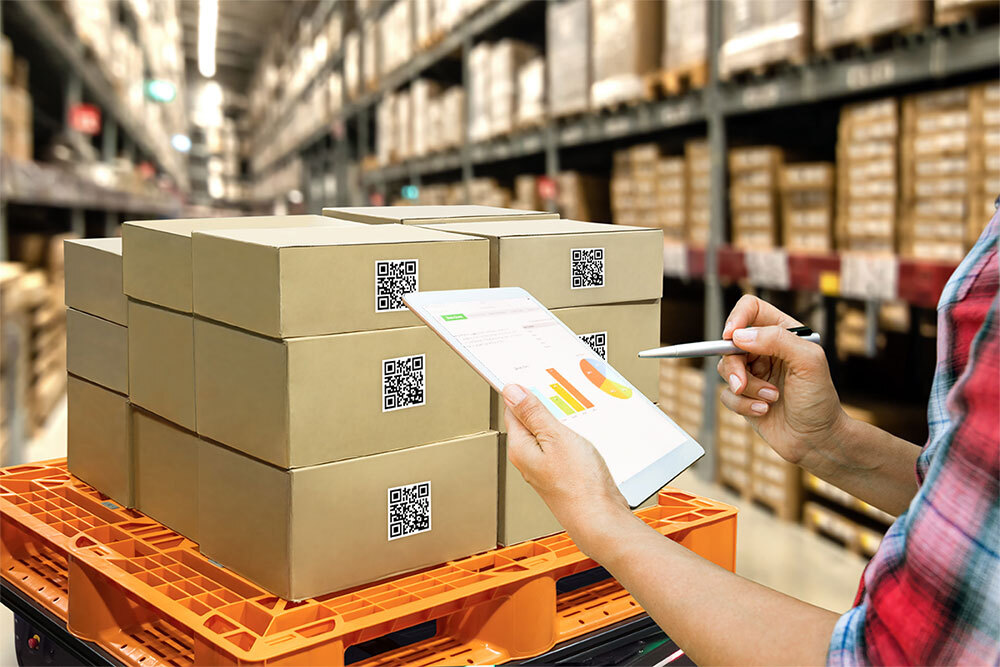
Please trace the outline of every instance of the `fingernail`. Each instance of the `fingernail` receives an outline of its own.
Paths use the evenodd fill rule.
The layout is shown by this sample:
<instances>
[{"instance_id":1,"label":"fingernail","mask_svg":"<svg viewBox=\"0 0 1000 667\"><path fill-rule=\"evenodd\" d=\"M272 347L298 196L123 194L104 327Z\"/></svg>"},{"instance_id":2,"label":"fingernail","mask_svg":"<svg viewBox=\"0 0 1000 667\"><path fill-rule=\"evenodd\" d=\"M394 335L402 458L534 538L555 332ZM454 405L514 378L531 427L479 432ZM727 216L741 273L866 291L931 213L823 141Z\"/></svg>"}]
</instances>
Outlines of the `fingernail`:
<instances>
[{"instance_id":1,"label":"fingernail","mask_svg":"<svg viewBox=\"0 0 1000 667\"><path fill-rule=\"evenodd\" d=\"M754 328L737 329L733 334L733 340L740 342L753 342L757 337L758 331Z\"/></svg>"},{"instance_id":2,"label":"fingernail","mask_svg":"<svg viewBox=\"0 0 1000 667\"><path fill-rule=\"evenodd\" d=\"M527 395L525 391L520 386L515 384L504 386L503 394L504 400L506 404L513 407L520 403Z\"/></svg>"},{"instance_id":3,"label":"fingernail","mask_svg":"<svg viewBox=\"0 0 1000 667\"><path fill-rule=\"evenodd\" d=\"M778 396L778 392L776 390L768 388L763 388L758 391L760 397L766 400L773 401L777 400Z\"/></svg>"},{"instance_id":4,"label":"fingernail","mask_svg":"<svg viewBox=\"0 0 1000 667\"><path fill-rule=\"evenodd\" d=\"M760 414L765 414L768 409L768 404L761 402L753 402L750 406L751 411Z\"/></svg>"},{"instance_id":5,"label":"fingernail","mask_svg":"<svg viewBox=\"0 0 1000 667\"><path fill-rule=\"evenodd\" d=\"M733 323L731 321L727 321L725 324L723 332L723 336L730 332L730 331L733 327Z\"/></svg>"},{"instance_id":6,"label":"fingernail","mask_svg":"<svg viewBox=\"0 0 1000 667\"><path fill-rule=\"evenodd\" d=\"M741 382L738 376L732 373L729 377L729 383L732 391L735 393L740 389Z\"/></svg>"}]
</instances>

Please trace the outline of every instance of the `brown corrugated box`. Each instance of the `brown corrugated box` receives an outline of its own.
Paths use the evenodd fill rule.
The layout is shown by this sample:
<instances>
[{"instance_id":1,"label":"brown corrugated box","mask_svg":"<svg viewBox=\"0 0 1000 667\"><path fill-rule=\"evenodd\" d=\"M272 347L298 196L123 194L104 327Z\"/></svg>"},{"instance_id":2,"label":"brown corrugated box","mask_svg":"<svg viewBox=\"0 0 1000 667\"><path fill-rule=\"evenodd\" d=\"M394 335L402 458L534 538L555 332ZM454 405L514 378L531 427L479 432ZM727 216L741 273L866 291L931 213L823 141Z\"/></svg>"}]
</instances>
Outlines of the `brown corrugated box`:
<instances>
[{"instance_id":1,"label":"brown corrugated box","mask_svg":"<svg viewBox=\"0 0 1000 667\"><path fill-rule=\"evenodd\" d=\"M122 283L122 239L118 237L64 240L65 298L67 307L91 314L121 325L127 325L127 305Z\"/></svg>"},{"instance_id":2,"label":"brown corrugated box","mask_svg":"<svg viewBox=\"0 0 1000 667\"><path fill-rule=\"evenodd\" d=\"M195 356L199 434L283 468L319 464L437 441L486 430L489 426L489 386L426 326L276 340L199 319L195 323ZM413 383L406 406L394 401L397 366L407 365L411 377L422 380L422 395ZM423 367L419 374L412 367L414 363ZM393 362L405 358L420 361Z\"/></svg>"},{"instance_id":3,"label":"brown corrugated box","mask_svg":"<svg viewBox=\"0 0 1000 667\"><path fill-rule=\"evenodd\" d=\"M639 351L659 346L660 322L660 301L656 301L556 309L551 312L592 347L605 360L654 403L658 401L659 389L659 364L637 357ZM496 392L492 392L491 427L501 432L505 432L503 399Z\"/></svg>"},{"instance_id":4,"label":"brown corrugated box","mask_svg":"<svg viewBox=\"0 0 1000 667\"><path fill-rule=\"evenodd\" d=\"M659 299L662 294L663 259L662 252L662 230L566 220L518 221L430 225L436 229L485 237L490 240L490 287L523 287L548 308L604 304ZM575 266L595 269L587 276L573 275L574 253L586 253L591 260L576 258ZM597 249L603 256L602 260L597 257Z\"/></svg>"},{"instance_id":5,"label":"brown corrugated box","mask_svg":"<svg viewBox=\"0 0 1000 667\"><path fill-rule=\"evenodd\" d=\"M131 432L131 409L127 397L82 379L70 375L67 380L67 464L70 472L125 507L133 507L133 460Z\"/></svg>"},{"instance_id":6,"label":"brown corrugated box","mask_svg":"<svg viewBox=\"0 0 1000 667\"><path fill-rule=\"evenodd\" d=\"M479 238L402 225L353 225L349 228L253 229L195 233L193 237L194 311L203 317L273 337L294 337L390 328L416 325L420 321L402 304L401 295L409 292L488 287L488 244Z\"/></svg>"},{"instance_id":7,"label":"brown corrugated box","mask_svg":"<svg viewBox=\"0 0 1000 667\"><path fill-rule=\"evenodd\" d=\"M190 430L196 430L193 316L129 299L128 351L129 395L133 403Z\"/></svg>"},{"instance_id":8,"label":"brown corrugated box","mask_svg":"<svg viewBox=\"0 0 1000 667\"><path fill-rule=\"evenodd\" d=\"M497 435L491 431L442 442L323 465L287 470L279 469L214 444L204 445L199 462L201 552L285 599L302 600L490 549L496 545ZM390 521L393 490L416 495L426 481L430 518L414 532L399 533L400 523ZM410 504L421 510L422 499Z\"/></svg>"},{"instance_id":9,"label":"brown corrugated box","mask_svg":"<svg viewBox=\"0 0 1000 667\"><path fill-rule=\"evenodd\" d=\"M200 542L199 521L199 459L202 449L209 446L193 433L140 410L134 410L132 425L134 468L134 501L137 509L195 542Z\"/></svg>"},{"instance_id":10,"label":"brown corrugated box","mask_svg":"<svg viewBox=\"0 0 1000 667\"><path fill-rule=\"evenodd\" d=\"M558 214L539 211L530 211L490 206L466 205L448 206L339 207L323 209L323 215L332 218L370 224L392 224L427 225L451 222L483 222L503 220L525 220L558 219Z\"/></svg>"},{"instance_id":11,"label":"brown corrugated box","mask_svg":"<svg viewBox=\"0 0 1000 667\"><path fill-rule=\"evenodd\" d=\"M202 218L125 222L122 227L123 242L123 285L125 294L133 298L188 313L192 312L192 285L191 234L196 231L328 226L339 224L322 216L303 215L299 216L270 216L227 218Z\"/></svg>"},{"instance_id":12,"label":"brown corrugated box","mask_svg":"<svg viewBox=\"0 0 1000 667\"><path fill-rule=\"evenodd\" d=\"M67 371L73 374L122 394L128 394L128 327L70 308L66 312Z\"/></svg>"}]
</instances>

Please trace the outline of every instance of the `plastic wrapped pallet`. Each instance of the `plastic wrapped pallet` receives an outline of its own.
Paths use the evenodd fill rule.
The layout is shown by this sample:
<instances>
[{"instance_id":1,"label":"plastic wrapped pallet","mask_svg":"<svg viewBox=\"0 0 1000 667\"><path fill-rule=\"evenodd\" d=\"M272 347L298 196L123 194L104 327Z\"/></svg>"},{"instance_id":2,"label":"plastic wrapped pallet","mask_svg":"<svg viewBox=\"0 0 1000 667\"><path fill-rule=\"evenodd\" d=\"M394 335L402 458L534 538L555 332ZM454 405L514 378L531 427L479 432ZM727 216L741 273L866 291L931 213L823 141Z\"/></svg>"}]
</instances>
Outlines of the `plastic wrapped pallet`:
<instances>
[{"instance_id":1,"label":"plastic wrapped pallet","mask_svg":"<svg viewBox=\"0 0 1000 667\"><path fill-rule=\"evenodd\" d=\"M550 111L556 117L585 112L589 108L591 73L590 50L590 0L560 0L547 3L546 7L547 45L547 66L550 89Z\"/></svg>"},{"instance_id":2,"label":"plastic wrapped pallet","mask_svg":"<svg viewBox=\"0 0 1000 667\"><path fill-rule=\"evenodd\" d=\"M452 86L442 94L442 110L438 135L440 139L440 149L459 147L465 140L466 114L466 103L464 87L459 86Z\"/></svg>"},{"instance_id":3,"label":"plastic wrapped pallet","mask_svg":"<svg viewBox=\"0 0 1000 667\"><path fill-rule=\"evenodd\" d=\"M436 110L431 101L440 94L439 84L423 77L413 82L411 87L412 119L412 155L419 157L426 155L430 152L432 115Z\"/></svg>"},{"instance_id":4,"label":"plastic wrapped pallet","mask_svg":"<svg viewBox=\"0 0 1000 667\"><path fill-rule=\"evenodd\" d=\"M412 101L410 88L406 88L395 94L395 130L396 134L395 157L399 160L409 159L412 155L413 116L412 111Z\"/></svg>"},{"instance_id":5,"label":"plastic wrapped pallet","mask_svg":"<svg viewBox=\"0 0 1000 667\"><path fill-rule=\"evenodd\" d=\"M842 110L838 128L837 169L836 243L839 250L859 250L895 253L898 211L897 162L899 151L899 130L898 105L895 98L846 105Z\"/></svg>"},{"instance_id":6,"label":"plastic wrapped pallet","mask_svg":"<svg viewBox=\"0 0 1000 667\"><path fill-rule=\"evenodd\" d=\"M815 49L823 51L894 32L906 30L915 31L924 27L927 23L930 11L930 2L923 0L894 0L890 2L871 2L867 0L815 0L813 7L813 35Z\"/></svg>"},{"instance_id":7,"label":"plastic wrapped pallet","mask_svg":"<svg viewBox=\"0 0 1000 667\"><path fill-rule=\"evenodd\" d=\"M658 69L661 56L662 3L639 0L592 0L592 75L591 102L596 108L644 98L645 93L644 76Z\"/></svg>"},{"instance_id":8,"label":"plastic wrapped pallet","mask_svg":"<svg viewBox=\"0 0 1000 667\"><path fill-rule=\"evenodd\" d=\"M707 64L707 46L708 32L707 28L708 6L707 0L672 0L664 5L664 13L663 68L669 73L684 70L692 71L700 68L704 70Z\"/></svg>"},{"instance_id":9,"label":"plastic wrapped pallet","mask_svg":"<svg viewBox=\"0 0 1000 667\"><path fill-rule=\"evenodd\" d=\"M380 73L384 75L392 72L408 61L413 55L412 43L411 2L404 1L394 3L385 13L379 21L379 43L381 56L380 65Z\"/></svg>"},{"instance_id":10,"label":"plastic wrapped pallet","mask_svg":"<svg viewBox=\"0 0 1000 667\"><path fill-rule=\"evenodd\" d=\"M414 16L415 32L416 30L415 39L416 39L415 50L421 50L425 49L435 41L437 35L435 21L436 2L433 0L414 0L412 9Z\"/></svg>"},{"instance_id":11,"label":"plastic wrapped pallet","mask_svg":"<svg viewBox=\"0 0 1000 667\"><path fill-rule=\"evenodd\" d=\"M800 63L808 56L810 22L809 17L810 3L804 0L772 0L768 2L757 0L725 0L723 6L723 42L719 56L719 71L721 77L728 78L736 73L755 69L782 62Z\"/></svg>"},{"instance_id":12,"label":"plastic wrapped pallet","mask_svg":"<svg viewBox=\"0 0 1000 667\"><path fill-rule=\"evenodd\" d=\"M997 0L934 0L934 21L936 25L947 25L964 21L978 14L996 16L997 6Z\"/></svg>"},{"instance_id":13,"label":"plastic wrapped pallet","mask_svg":"<svg viewBox=\"0 0 1000 667\"><path fill-rule=\"evenodd\" d=\"M537 51L529 45L514 39L503 39L492 46L489 56L489 72L488 76L489 100L487 105L489 116L489 136L509 134L514 128L518 106L517 96L519 80L518 74L522 66L537 55Z\"/></svg>"},{"instance_id":14,"label":"plastic wrapped pallet","mask_svg":"<svg viewBox=\"0 0 1000 667\"><path fill-rule=\"evenodd\" d=\"M471 141L481 141L491 137L491 122L490 101L491 93L490 78L492 45L486 42L482 42L473 47L469 54L469 109L470 113L469 124L469 133Z\"/></svg>"},{"instance_id":15,"label":"plastic wrapped pallet","mask_svg":"<svg viewBox=\"0 0 1000 667\"><path fill-rule=\"evenodd\" d=\"M352 30L344 39L344 77L347 94L350 99L356 99L361 92L360 49L360 39L359 34L356 30Z\"/></svg>"},{"instance_id":16,"label":"plastic wrapped pallet","mask_svg":"<svg viewBox=\"0 0 1000 667\"><path fill-rule=\"evenodd\" d=\"M395 123L396 117L395 96L390 94L383 97L376 106L376 157L379 165L384 166L391 163L395 150L395 140L396 136Z\"/></svg>"},{"instance_id":17,"label":"plastic wrapped pallet","mask_svg":"<svg viewBox=\"0 0 1000 667\"><path fill-rule=\"evenodd\" d=\"M516 118L518 127L533 126L542 124L545 118L546 99L545 92L545 59L539 56L531 59L520 67L518 71L517 110Z\"/></svg>"},{"instance_id":18,"label":"plastic wrapped pallet","mask_svg":"<svg viewBox=\"0 0 1000 667\"><path fill-rule=\"evenodd\" d=\"M327 97L331 116L338 114L342 107L343 99L343 90L342 77L340 71L335 71L330 74L327 83Z\"/></svg>"},{"instance_id":19,"label":"plastic wrapped pallet","mask_svg":"<svg viewBox=\"0 0 1000 667\"><path fill-rule=\"evenodd\" d=\"M729 155L731 220L732 224L732 242L735 247L746 249L767 249L779 246L779 234L778 179L783 157L780 149L768 146L751 147L731 149Z\"/></svg>"},{"instance_id":20,"label":"plastic wrapped pallet","mask_svg":"<svg viewBox=\"0 0 1000 667\"><path fill-rule=\"evenodd\" d=\"M379 41L379 31L375 22L370 20L363 23L362 27L363 37L362 43L363 51L363 75L362 82L365 90L373 90L376 86L381 73Z\"/></svg>"}]
</instances>

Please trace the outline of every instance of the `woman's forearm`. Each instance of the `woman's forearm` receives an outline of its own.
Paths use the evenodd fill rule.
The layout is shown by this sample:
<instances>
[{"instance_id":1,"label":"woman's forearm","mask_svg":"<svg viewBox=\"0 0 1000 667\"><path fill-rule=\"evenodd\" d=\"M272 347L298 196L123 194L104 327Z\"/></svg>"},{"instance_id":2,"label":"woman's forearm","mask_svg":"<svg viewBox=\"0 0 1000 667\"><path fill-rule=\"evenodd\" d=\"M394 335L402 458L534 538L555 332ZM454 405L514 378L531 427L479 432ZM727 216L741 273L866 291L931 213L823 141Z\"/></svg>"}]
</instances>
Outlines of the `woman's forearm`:
<instances>
[{"instance_id":1,"label":"woman's forearm","mask_svg":"<svg viewBox=\"0 0 1000 667\"><path fill-rule=\"evenodd\" d=\"M802 665L823 663L838 616L745 579L713 564L656 532L627 511L604 514L574 537L583 549L610 572L635 598L665 632L698 664L785 664Z\"/></svg>"},{"instance_id":2,"label":"woman's forearm","mask_svg":"<svg viewBox=\"0 0 1000 667\"><path fill-rule=\"evenodd\" d=\"M823 446L815 448L800 462L803 468L860 499L896 516L905 511L917 490L915 465L921 450L915 445L890 434L874 425L848 418L838 430L829 437Z\"/></svg>"}]
</instances>

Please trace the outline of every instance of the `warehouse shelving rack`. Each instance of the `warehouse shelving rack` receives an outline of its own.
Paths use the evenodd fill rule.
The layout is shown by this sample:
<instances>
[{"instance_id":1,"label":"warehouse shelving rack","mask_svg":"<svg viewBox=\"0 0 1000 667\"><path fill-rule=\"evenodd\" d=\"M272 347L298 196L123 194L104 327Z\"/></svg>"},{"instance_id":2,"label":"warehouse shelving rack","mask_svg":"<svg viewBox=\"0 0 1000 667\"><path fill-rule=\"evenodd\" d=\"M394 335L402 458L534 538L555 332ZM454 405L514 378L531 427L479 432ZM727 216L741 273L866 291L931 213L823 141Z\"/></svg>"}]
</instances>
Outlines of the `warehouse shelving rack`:
<instances>
[{"instance_id":1,"label":"warehouse shelving rack","mask_svg":"<svg viewBox=\"0 0 1000 667\"><path fill-rule=\"evenodd\" d=\"M784 110L823 101L851 101L889 95L923 84L933 85L948 78L995 74L1000 63L1000 29L995 25L980 26L973 21L932 28L894 41L887 50L858 51L843 58L817 57L803 65L785 67L767 75L734 81L720 81L716 57L722 42L721 3L709 3L709 79L706 87L675 96L564 119L547 119L545 126L482 142L470 142L468 132L459 148L361 172L355 183L349 183L349 166L372 154L374 106L383 96L403 86L458 52L460 58L462 81L468 82L469 53L477 38L528 9L531 0L500 0L484 5L433 46L415 55L408 63L382 77L376 89L349 100L345 84L341 110L329 127L321 128L256 172L263 175L295 158L303 159L304 192L322 192L322 197L307 199L307 210L318 212L322 205L355 205L368 202L374 192L383 200L393 185L420 185L425 178L458 172L467 187L477 170L517 158L543 157L547 177L573 165L561 164L568 149L706 126L711 154L710 240L706 249L684 248L689 260L681 278L702 280L705 288L705 337L714 339L722 327L725 283L748 278L744 255L724 245L727 211L726 187L727 121L761 111ZM896 297L918 307L932 307L953 267L947 263L898 261L895 294L850 294L867 302L868 313L876 313L879 300ZM785 289L799 289L834 297L844 276L840 254L821 257L787 256L791 278ZM705 383L703 430L699 439L710 451L714 448L715 398L714 367L705 368L712 381ZM333 170L335 188L309 188L310 181ZM706 476L714 477L714 456L706 456L699 465ZM345 74L342 49L328 63ZM392 3L379 3L374 11L382 12ZM352 24L344 20L344 36Z\"/></svg>"},{"instance_id":2,"label":"warehouse shelving rack","mask_svg":"<svg viewBox=\"0 0 1000 667\"><path fill-rule=\"evenodd\" d=\"M100 158L109 164L117 157L119 142L125 156L134 162L147 159L172 178L182 192L186 190L188 181L183 162L169 160L162 147L158 148L141 120L120 104L111 83L97 65L87 56L85 47L76 36L59 18L54 4L25 0L12 0L0 6L0 19L45 57L62 78L62 114L58 121L63 122L70 107L84 100L97 104L101 112ZM69 169L46 163L30 163L23 165L26 176L14 178L16 167L5 161L0 174L0 259L8 258L8 204L69 210L71 230L83 235L87 227L85 213L90 210L104 213L106 234L114 234L122 215L176 217L181 214L181 199L165 193L162 197L139 196L86 182ZM32 181L32 174L40 178Z\"/></svg>"}]
</instances>

